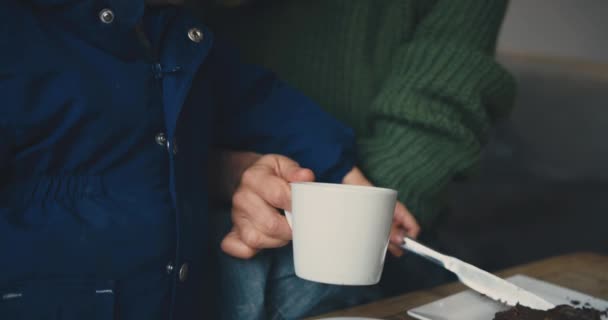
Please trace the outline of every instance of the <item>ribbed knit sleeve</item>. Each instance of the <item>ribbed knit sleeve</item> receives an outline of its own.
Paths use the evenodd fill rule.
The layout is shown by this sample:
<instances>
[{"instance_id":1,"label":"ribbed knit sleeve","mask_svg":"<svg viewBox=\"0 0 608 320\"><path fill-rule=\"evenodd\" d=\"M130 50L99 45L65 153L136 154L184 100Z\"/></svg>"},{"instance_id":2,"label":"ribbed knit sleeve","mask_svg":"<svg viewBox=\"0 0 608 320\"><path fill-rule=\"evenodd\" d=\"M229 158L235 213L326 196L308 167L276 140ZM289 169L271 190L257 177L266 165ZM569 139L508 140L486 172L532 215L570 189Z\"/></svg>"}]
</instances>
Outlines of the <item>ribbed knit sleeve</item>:
<instances>
[{"instance_id":1,"label":"ribbed knit sleeve","mask_svg":"<svg viewBox=\"0 0 608 320\"><path fill-rule=\"evenodd\" d=\"M440 197L446 186L455 176L464 174L476 165L490 126L498 118L507 114L512 104L515 88L514 80L493 58L496 37L506 8L506 0L439 0L425 14L411 38L404 39L403 43L393 54L392 69L372 105L371 118L372 135L359 140L361 168L376 184L400 190L400 198L415 215L424 228L431 225L440 208Z\"/></svg>"}]
</instances>

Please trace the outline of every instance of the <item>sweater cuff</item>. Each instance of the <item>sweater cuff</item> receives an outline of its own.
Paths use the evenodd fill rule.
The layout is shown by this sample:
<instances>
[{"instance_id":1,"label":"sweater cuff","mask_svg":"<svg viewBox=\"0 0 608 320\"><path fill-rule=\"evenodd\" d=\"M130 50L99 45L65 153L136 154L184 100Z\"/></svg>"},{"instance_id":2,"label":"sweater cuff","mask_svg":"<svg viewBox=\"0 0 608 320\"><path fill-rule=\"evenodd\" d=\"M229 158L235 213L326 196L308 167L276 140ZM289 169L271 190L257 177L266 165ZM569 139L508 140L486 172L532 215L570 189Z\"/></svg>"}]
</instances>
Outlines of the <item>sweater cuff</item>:
<instances>
[{"instance_id":1,"label":"sweater cuff","mask_svg":"<svg viewBox=\"0 0 608 320\"><path fill-rule=\"evenodd\" d=\"M478 159L479 147L464 146L463 142L455 141L422 129L409 127L393 123L388 120L380 120L378 124L378 130L373 136L359 141L359 161L361 168L368 178L377 186L392 188L399 192L398 198L412 213L424 229L431 228L444 204L441 199L448 183L456 175L474 167Z\"/></svg>"}]
</instances>

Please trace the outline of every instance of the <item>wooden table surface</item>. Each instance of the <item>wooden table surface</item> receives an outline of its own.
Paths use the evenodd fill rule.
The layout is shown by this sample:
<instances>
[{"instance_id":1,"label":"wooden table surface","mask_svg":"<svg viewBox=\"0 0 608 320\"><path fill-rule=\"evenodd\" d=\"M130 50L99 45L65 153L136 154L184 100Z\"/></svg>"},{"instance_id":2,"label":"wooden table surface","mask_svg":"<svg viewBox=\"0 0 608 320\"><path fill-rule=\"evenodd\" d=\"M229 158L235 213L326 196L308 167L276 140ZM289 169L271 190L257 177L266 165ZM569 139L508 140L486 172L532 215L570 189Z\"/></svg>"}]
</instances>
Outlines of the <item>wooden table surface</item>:
<instances>
[{"instance_id":1,"label":"wooden table surface","mask_svg":"<svg viewBox=\"0 0 608 320\"><path fill-rule=\"evenodd\" d=\"M591 253L575 253L551 258L511 268L497 273L500 277L507 277L517 274L522 274L585 293L595 297L608 300L608 256ZM427 290L417 291L365 305L324 315L322 317L356 316L395 320L407 320L414 319L406 314L406 310L419 306L467 289L464 285L457 283L451 283Z\"/></svg>"}]
</instances>

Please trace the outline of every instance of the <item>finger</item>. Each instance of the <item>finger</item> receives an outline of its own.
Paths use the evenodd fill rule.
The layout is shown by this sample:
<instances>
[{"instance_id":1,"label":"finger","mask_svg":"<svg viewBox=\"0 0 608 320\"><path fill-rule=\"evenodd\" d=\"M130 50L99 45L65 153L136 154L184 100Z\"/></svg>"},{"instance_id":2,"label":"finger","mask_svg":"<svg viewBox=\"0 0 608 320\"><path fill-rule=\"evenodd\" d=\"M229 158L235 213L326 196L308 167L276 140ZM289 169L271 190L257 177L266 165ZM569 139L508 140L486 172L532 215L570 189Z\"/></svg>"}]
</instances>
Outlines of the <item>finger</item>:
<instances>
[{"instance_id":1,"label":"finger","mask_svg":"<svg viewBox=\"0 0 608 320\"><path fill-rule=\"evenodd\" d=\"M234 257L244 259L249 259L255 256L259 250L250 247L242 241L234 229L227 234L224 238L221 243L221 249L226 253Z\"/></svg>"},{"instance_id":2,"label":"finger","mask_svg":"<svg viewBox=\"0 0 608 320\"><path fill-rule=\"evenodd\" d=\"M391 243L388 248L389 252L394 256L397 257L401 257L404 253L403 249L396 245Z\"/></svg>"},{"instance_id":3,"label":"finger","mask_svg":"<svg viewBox=\"0 0 608 320\"><path fill-rule=\"evenodd\" d=\"M404 243L404 239L406 235L406 231L397 224L396 225L395 221L391 227L390 238L390 242L393 244L397 245L401 245Z\"/></svg>"},{"instance_id":4,"label":"finger","mask_svg":"<svg viewBox=\"0 0 608 320\"><path fill-rule=\"evenodd\" d=\"M272 169L261 166L255 166L243 174L242 181L242 186L235 195L240 191L249 191L255 193L271 206L277 208L289 210L291 203L291 190L288 181L276 175Z\"/></svg>"},{"instance_id":5,"label":"finger","mask_svg":"<svg viewBox=\"0 0 608 320\"><path fill-rule=\"evenodd\" d=\"M295 161L285 156L276 155L271 158L269 156L269 162L270 160L274 161L274 165L275 173L280 177L284 179L289 182L295 182L314 181L314 174L311 170L303 168Z\"/></svg>"},{"instance_id":6,"label":"finger","mask_svg":"<svg viewBox=\"0 0 608 320\"><path fill-rule=\"evenodd\" d=\"M249 225L270 238L288 241L292 239L292 231L285 217L281 215L275 208L257 194L250 191L240 191L235 194L233 204L233 210L232 215L234 224L241 228L248 228Z\"/></svg>"},{"instance_id":7,"label":"finger","mask_svg":"<svg viewBox=\"0 0 608 320\"><path fill-rule=\"evenodd\" d=\"M315 177L313 171L309 169L301 168L299 170L295 170L291 173L287 175L287 173L285 176L288 182L311 182L315 180Z\"/></svg>"},{"instance_id":8,"label":"finger","mask_svg":"<svg viewBox=\"0 0 608 320\"><path fill-rule=\"evenodd\" d=\"M401 202L397 202L395 210L394 219L395 222L406 231L406 235L414 239L419 235L421 229L417 221L413 215L407 209Z\"/></svg>"},{"instance_id":9,"label":"finger","mask_svg":"<svg viewBox=\"0 0 608 320\"><path fill-rule=\"evenodd\" d=\"M289 241L284 240L276 238L270 237L261 232L252 225L250 225L243 227L239 226L236 231L241 241L251 248L258 250L262 249L275 248L281 247L287 244Z\"/></svg>"},{"instance_id":10,"label":"finger","mask_svg":"<svg viewBox=\"0 0 608 320\"><path fill-rule=\"evenodd\" d=\"M372 183L367 179L363 173L358 167L355 167L349 171L343 179L343 183L345 184L360 185L368 186L372 186Z\"/></svg>"}]
</instances>

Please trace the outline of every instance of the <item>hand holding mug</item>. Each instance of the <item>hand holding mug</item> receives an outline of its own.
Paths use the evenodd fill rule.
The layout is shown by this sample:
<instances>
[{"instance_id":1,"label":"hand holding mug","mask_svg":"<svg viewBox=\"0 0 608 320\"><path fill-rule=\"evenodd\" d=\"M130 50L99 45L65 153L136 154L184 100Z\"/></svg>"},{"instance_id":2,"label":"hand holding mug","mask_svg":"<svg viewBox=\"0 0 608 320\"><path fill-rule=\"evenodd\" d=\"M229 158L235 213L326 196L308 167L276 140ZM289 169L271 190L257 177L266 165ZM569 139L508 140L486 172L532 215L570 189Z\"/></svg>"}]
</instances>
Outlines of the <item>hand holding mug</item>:
<instances>
[{"instance_id":1,"label":"hand holding mug","mask_svg":"<svg viewBox=\"0 0 608 320\"><path fill-rule=\"evenodd\" d=\"M285 218L277 209L291 210L291 191L289 183L294 182L314 181L314 175L311 170L300 167L298 163L286 157L278 155L266 155L259 158L256 162L243 172L240 183L232 198L232 214L233 227L223 240L221 246L225 252L235 257L246 259L253 257L261 249L282 247L292 239L292 232Z\"/></svg>"},{"instance_id":2,"label":"hand holding mug","mask_svg":"<svg viewBox=\"0 0 608 320\"><path fill-rule=\"evenodd\" d=\"M394 256L401 256L405 252L399 247L403 242L404 237L417 238L421 228L413 215L412 215L402 202L397 201L395 207L392 226L391 227L389 250ZM367 186L372 186L372 184L358 168L355 168L345 176L343 183L347 184Z\"/></svg>"}]
</instances>

